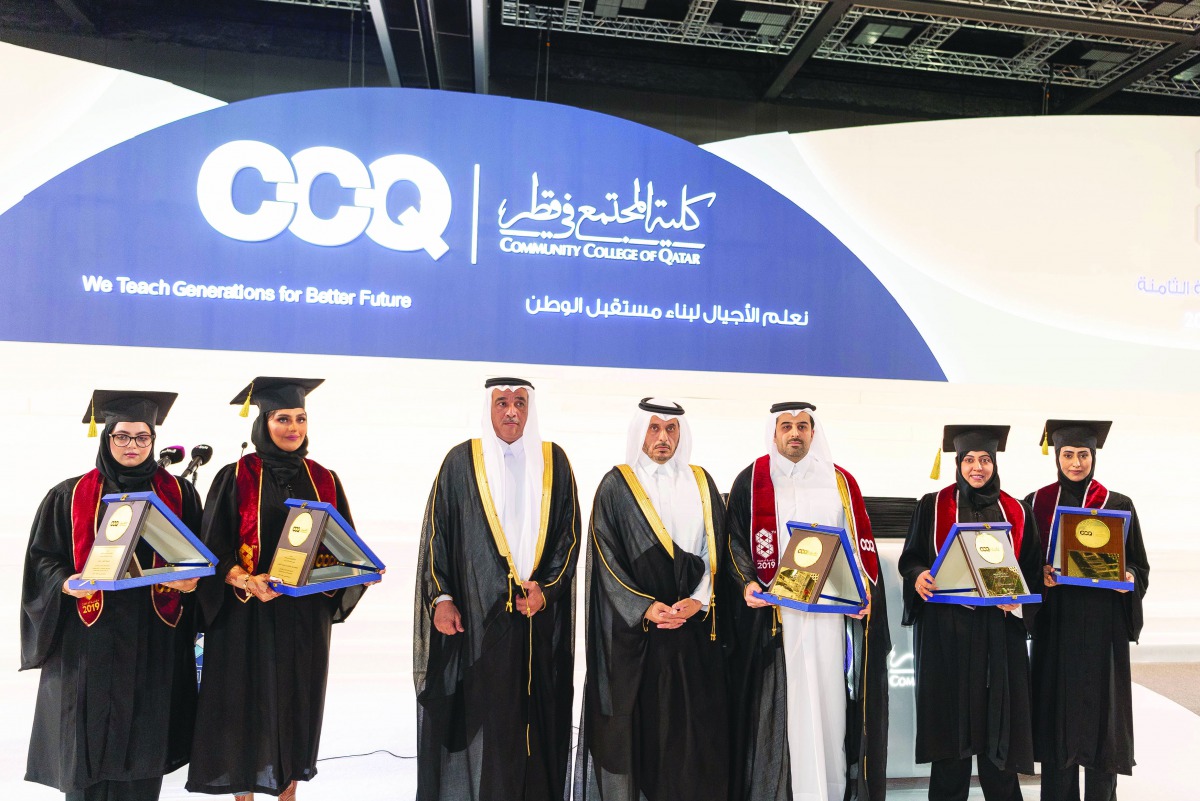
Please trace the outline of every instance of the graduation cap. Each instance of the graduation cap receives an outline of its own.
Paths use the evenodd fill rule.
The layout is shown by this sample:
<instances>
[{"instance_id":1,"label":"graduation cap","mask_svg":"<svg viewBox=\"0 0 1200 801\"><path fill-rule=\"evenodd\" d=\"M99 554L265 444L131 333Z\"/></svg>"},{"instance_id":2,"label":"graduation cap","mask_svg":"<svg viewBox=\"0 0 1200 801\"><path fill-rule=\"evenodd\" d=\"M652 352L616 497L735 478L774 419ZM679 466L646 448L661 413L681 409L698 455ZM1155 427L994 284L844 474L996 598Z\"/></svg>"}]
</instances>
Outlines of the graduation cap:
<instances>
[{"instance_id":1,"label":"graduation cap","mask_svg":"<svg viewBox=\"0 0 1200 801\"><path fill-rule=\"evenodd\" d=\"M535 389L531 382L524 379L512 377L496 377L485 380L484 389L489 389L502 386L523 387L530 389Z\"/></svg>"},{"instance_id":2,"label":"graduation cap","mask_svg":"<svg viewBox=\"0 0 1200 801\"><path fill-rule=\"evenodd\" d=\"M1041 444L1043 455L1048 455L1048 447L1051 443L1057 448L1068 446L1086 447L1095 450L1103 447L1113 421L1071 420L1050 419L1045 422Z\"/></svg>"},{"instance_id":3,"label":"graduation cap","mask_svg":"<svg viewBox=\"0 0 1200 801\"><path fill-rule=\"evenodd\" d=\"M89 406L81 421L89 424L88 437L97 437L97 415L105 424L119 422L141 422L153 427L163 423L178 394L170 392L94 390Z\"/></svg>"},{"instance_id":4,"label":"graduation cap","mask_svg":"<svg viewBox=\"0 0 1200 801\"><path fill-rule=\"evenodd\" d=\"M794 402L782 402L773 404L770 408L770 414L776 414L782 412L816 411L816 406L810 403L793 401Z\"/></svg>"},{"instance_id":5,"label":"graduation cap","mask_svg":"<svg viewBox=\"0 0 1200 801\"><path fill-rule=\"evenodd\" d=\"M246 418L251 403L259 407L260 411L267 412L279 409L304 408L306 395L324 382L324 379L313 379L289 377L260 377L255 378L248 386L244 388L230 401L230 405L243 405L239 415Z\"/></svg>"},{"instance_id":6,"label":"graduation cap","mask_svg":"<svg viewBox=\"0 0 1200 801\"><path fill-rule=\"evenodd\" d=\"M668 401L664 402L659 399L647 397L641 400L638 404L639 409L659 415L674 416L681 416L686 412L679 404Z\"/></svg>"},{"instance_id":7,"label":"graduation cap","mask_svg":"<svg viewBox=\"0 0 1200 801\"><path fill-rule=\"evenodd\" d=\"M940 475L941 451L959 454L971 451L985 451L991 453L1004 452L1011 425L966 424L965 425L948 425L944 427L942 446L935 458L935 462L930 475L930 479L938 479Z\"/></svg>"}]
</instances>

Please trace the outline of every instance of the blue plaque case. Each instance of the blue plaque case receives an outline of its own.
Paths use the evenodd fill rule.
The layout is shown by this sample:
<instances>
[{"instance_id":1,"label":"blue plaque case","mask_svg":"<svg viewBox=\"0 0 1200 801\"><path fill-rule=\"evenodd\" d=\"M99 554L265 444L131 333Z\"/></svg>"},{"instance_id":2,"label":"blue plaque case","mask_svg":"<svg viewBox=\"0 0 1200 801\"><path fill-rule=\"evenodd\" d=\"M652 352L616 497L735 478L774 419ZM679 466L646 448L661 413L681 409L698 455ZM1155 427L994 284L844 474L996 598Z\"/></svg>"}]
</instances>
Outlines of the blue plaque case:
<instances>
[{"instance_id":1,"label":"blue plaque case","mask_svg":"<svg viewBox=\"0 0 1200 801\"><path fill-rule=\"evenodd\" d=\"M122 590L173 581L207 577L215 574L216 557L153 491L133 493L111 493L100 498L106 504L120 502L135 506L140 504L131 527L137 528L128 546L131 554L138 541L145 541L167 564L161 567L140 567L142 575L112 580L71 579L67 583L71 590Z\"/></svg>"},{"instance_id":2,"label":"blue plaque case","mask_svg":"<svg viewBox=\"0 0 1200 801\"><path fill-rule=\"evenodd\" d=\"M1049 547L1047 551L1050 555L1050 562L1058 584L1122 590L1135 590L1135 584L1130 582L1067 576L1062 574L1059 568L1059 531L1062 514L1075 514L1121 520L1123 549L1127 541L1131 513L1127 511L1073 507L1056 507L1051 528Z\"/></svg>"},{"instance_id":3,"label":"blue plaque case","mask_svg":"<svg viewBox=\"0 0 1200 801\"><path fill-rule=\"evenodd\" d=\"M983 523L957 523L953 525L930 571L936 582L944 568L946 577L951 580L952 586L934 590L932 597L925 599L927 603L955 604L973 606L990 606L1041 603L1041 594L1031 593L990 597L981 596L970 573L973 569L959 541L959 534L966 532L986 532L993 535L1002 534L1012 554L1011 524L1004 522Z\"/></svg>"},{"instance_id":4,"label":"blue plaque case","mask_svg":"<svg viewBox=\"0 0 1200 801\"><path fill-rule=\"evenodd\" d=\"M268 582L271 588L282 595L299 597L367 583L380 581L386 565L377 557L333 505L325 502L296 499L289 499L284 502L290 507L324 512L329 516L322 530L322 543L337 561L334 565L312 568L305 584L301 586L291 586L273 578Z\"/></svg>"},{"instance_id":5,"label":"blue plaque case","mask_svg":"<svg viewBox=\"0 0 1200 801\"><path fill-rule=\"evenodd\" d=\"M754 592L755 596L771 604L814 613L857 614L866 610L867 598L860 570L845 528L824 526L812 523L804 523L790 521L786 524L789 534L789 545L798 532L820 532L837 536L841 544L841 550L847 570L853 582L853 586L844 588L855 592L856 598L848 598L824 591L830 587L828 578L816 603L804 602L781 597L765 592ZM833 571L837 569L837 561L835 556L835 562L830 568L830 579Z\"/></svg>"}]
</instances>

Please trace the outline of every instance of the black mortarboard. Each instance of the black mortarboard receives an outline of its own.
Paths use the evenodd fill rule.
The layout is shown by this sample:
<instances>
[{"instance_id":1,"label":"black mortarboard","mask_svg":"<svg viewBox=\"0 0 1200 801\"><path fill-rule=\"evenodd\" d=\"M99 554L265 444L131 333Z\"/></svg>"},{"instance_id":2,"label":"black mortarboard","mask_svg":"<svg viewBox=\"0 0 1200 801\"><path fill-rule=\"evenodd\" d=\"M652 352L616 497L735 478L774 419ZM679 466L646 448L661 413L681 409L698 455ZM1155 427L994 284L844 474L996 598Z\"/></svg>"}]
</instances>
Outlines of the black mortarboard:
<instances>
[{"instance_id":1,"label":"black mortarboard","mask_svg":"<svg viewBox=\"0 0 1200 801\"><path fill-rule=\"evenodd\" d=\"M805 402L800 402L794 401L792 402L782 402L773 404L770 408L770 413L774 414L782 412L811 411L816 411L815 405Z\"/></svg>"},{"instance_id":2,"label":"black mortarboard","mask_svg":"<svg viewBox=\"0 0 1200 801\"><path fill-rule=\"evenodd\" d=\"M96 436L95 424L98 420L103 423L128 422L141 422L151 426L161 425L179 394L171 392L94 390L88 409L83 416L82 422L89 423L88 437Z\"/></svg>"},{"instance_id":3,"label":"black mortarboard","mask_svg":"<svg viewBox=\"0 0 1200 801\"><path fill-rule=\"evenodd\" d=\"M1008 435L1011 427L1007 425L989 425L971 424L969 425L948 425L944 427L942 450L959 454L971 451L986 451L990 453L1004 452Z\"/></svg>"},{"instance_id":4,"label":"black mortarboard","mask_svg":"<svg viewBox=\"0 0 1200 801\"><path fill-rule=\"evenodd\" d=\"M1008 435L1011 427L1006 425L967 424L969 425L948 425L944 427L942 446L936 455L930 478L938 479L940 475L941 451L953 452L959 455L971 451L985 451L994 454L1005 450Z\"/></svg>"},{"instance_id":5,"label":"black mortarboard","mask_svg":"<svg viewBox=\"0 0 1200 801\"><path fill-rule=\"evenodd\" d=\"M525 379L510 377L494 377L486 380L484 385L485 389L489 389L500 386L528 387L530 389L535 389L532 383Z\"/></svg>"},{"instance_id":6,"label":"black mortarboard","mask_svg":"<svg viewBox=\"0 0 1200 801\"><path fill-rule=\"evenodd\" d=\"M1052 444L1057 448L1067 446L1085 447L1095 450L1103 447L1113 421L1069 420L1050 419L1046 421L1042 439L1042 445Z\"/></svg>"},{"instance_id":7,"label":"black mortarboard","mask_svg":"<svg viewBox=\"0 0 1200 801\"><path fill-rule=\"evenodd\" d=\"M324 379L315 379L288 377L260 377L255 378L248 386L244 388L230 401L230 405L242 405L241 416L248 416L248 406L253 403L263 412L269 412L278 409L304 408L306 395L324 382Z\"/></svg>"},{"instance_id":8,"label":"black mortarboard","mask_svg":"<svg viewBox=\"0 0 1200 801\"><path fill-rule=\"evenodd\" d=\"M678 404L673 402L657 403L650 402L660 400L650 397L646 397L639 402L638 406L641 410L650 412L656 414L672 416L679 416L685 413L684 409Z\"/></svg>"}]
</instances>

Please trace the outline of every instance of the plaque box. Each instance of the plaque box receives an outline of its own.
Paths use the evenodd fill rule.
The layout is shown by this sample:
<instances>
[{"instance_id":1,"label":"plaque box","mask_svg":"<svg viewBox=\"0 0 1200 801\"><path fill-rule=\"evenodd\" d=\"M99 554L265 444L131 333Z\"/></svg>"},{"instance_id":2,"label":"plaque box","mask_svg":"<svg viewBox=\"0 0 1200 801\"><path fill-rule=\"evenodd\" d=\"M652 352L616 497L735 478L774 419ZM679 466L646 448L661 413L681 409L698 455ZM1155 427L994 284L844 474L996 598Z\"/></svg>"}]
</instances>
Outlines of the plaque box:
<instances>
[{"instance_id":1,"label":"plaque box","mask_svg":"<svg viewBox=\"0 0 1200 801\"><path fill-rule=\"evenodd\" d=\"M1134 583L1125 581L1125 546L1131 514L1127 511L1057 506L1052 523L1048 553L1059 584L1125 590L1134 590Z\"/></svg>"},{"instance_id":2,"label":"plaque box","mask_svg":"<svg viewBox=\"0 0 1200 801\"><path fill-rule=\"evenodd\" d=\"M754 594L771 604L816 613L858 614L866 608L867 598L857 561L845 528L790 521L786 524L790 537L781 557L776 575L767 591Z\"/></svg>"},{"instance_id":3,"label":"plaque box","mask_svg":"<svg viewBox=\"0 0 1200 801\"><path fill-rule=\"evenodd\" d=\"M1011 544L1011 524L999 522L984 523L956 523L951 529L930 571L937 588L926 602L977 606L1040 603L1042 595L1029 592Z\"/></svg>"},{"instance_id":4,"label":"plaque box","mask_svg":"<svg viewBox=\"0 0 1200 801\"><path fill-rule=\"evenodd\" d=\"M68 588L76 590L122 590L172 581L206 577L215 574L216 557L154 492L139 492L135 493L111 493L100 498L107 505L93 546L79 578L68 580ZM145 541L166 564L157 567L141 565L136 556L137 544Z\"/></svg>"},{"instance_id":5,"label":"plaque box","mask_svg":"<svg viewBox=\"0 0 1200 801\"><path fill-rule=\"evenodd\" d=\"M268 573L271 588L282 595L303 596L381 580L384 565L333 506L328 503L288 498L285 504L290 508ZM329 556L330 564L321 564L320 556Z\"/></svg>"}]
</instances>

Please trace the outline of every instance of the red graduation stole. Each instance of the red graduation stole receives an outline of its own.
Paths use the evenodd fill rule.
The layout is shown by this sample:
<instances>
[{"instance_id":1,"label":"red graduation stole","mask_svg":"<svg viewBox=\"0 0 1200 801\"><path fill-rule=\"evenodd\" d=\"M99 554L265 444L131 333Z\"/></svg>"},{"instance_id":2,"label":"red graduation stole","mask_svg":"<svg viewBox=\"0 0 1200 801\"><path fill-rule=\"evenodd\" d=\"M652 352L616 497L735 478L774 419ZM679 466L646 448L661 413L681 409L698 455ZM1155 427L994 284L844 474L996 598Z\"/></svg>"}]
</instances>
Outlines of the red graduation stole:
<instances>
[{"instance_id":1,"label":"red graduation stole","mask_svg":"<svg viewBox=\"0 0 1200 801\"><path fill-rule=\"evenodd\" d=\"M263 470L261 457L256 454L249 454L239 460L235 469L235 475L240 521L238 562L248 573L255 573L261 551L261 543L259 527L262 477ZM314 461L304 458L303 463L310 481L320 502L328 502L336 508L336 484L332 473ZM234 587L234 594L243 602L251 597L243 590ZM322 566L322 557L331 558L323 547L317 558L317 566Z\"/></svg>"},{"instance_id":2,"label":"red graduation stole","mask_svg":"<svg viewBox=\"0 0 1200 801\"><path fill-rule=\"evenodd\" d=\"M953 483L939 491L936 501L934 528L935 554L940 552L952 526L957 522L957 486ZM1001 490L999 497L999 502L1005 521L1012 524L1011 534L1014 553L1020 555L1025 518L1024 507L1014 498Z\"/></svg>"},{"instance_id":3,"label":"red graduation stole","mask_svg":"<svg viewBox=\"0 0 1200 801\"><path fill-rule=\"evenodd\" d=\"M1038 524L1041 531L1046 532L1044 540L1044 547L1047 551L1045 557L1048 562L1052 556L1048 551L1050 544L1049 532L1053 521L1054 512L1057 507L1061 492L1061 486L1057 482L1039 489L1035 492L1032 506L1035 520ZM1108 499L1108 490L1096 481L1091 480L1086 491L1083 507L1097 509L1104 507Z\"/></svg>"},{"instance_id":4,"label":"red graduation stole","mask_svg":"<svg viewBox=\"0 0 1200 801\"><path fill-rule=\"evenodd\" d=\"M779 565L778 528L775 491L770 473L770 455L764 455L755 461L752 472L751 493L751 544L756 573L760 584L766 588L774 578ZM879 576L879 566L874 537L861 493L855 480L845 470L835 465L844 513L863 569L871 583L877 583Z\"/></svg>"},{"instance_id":5,"label":"red graduation stole","mask_svg":"<svg viewBox=\"0 0 1200 801\"><path fill-rule=\"evenodd\" d=\"M72 532L75 573L82 571L94 543L100 518L100 508L104 479L97 468L85 474L77 483L72 494ZM151 599L156 613L168 626L175 627L182 616L182 600L179 591L155 583L151 588ZM160 467L152 477L150 487L176 516L182 516L182 493L177 479ZM99 619L103 609L103 591L97 591L84 598L76 598L77 612L82 622L89 627ZM166 564L155 553L154 566Z\"/></svg>"}]
</instances>

